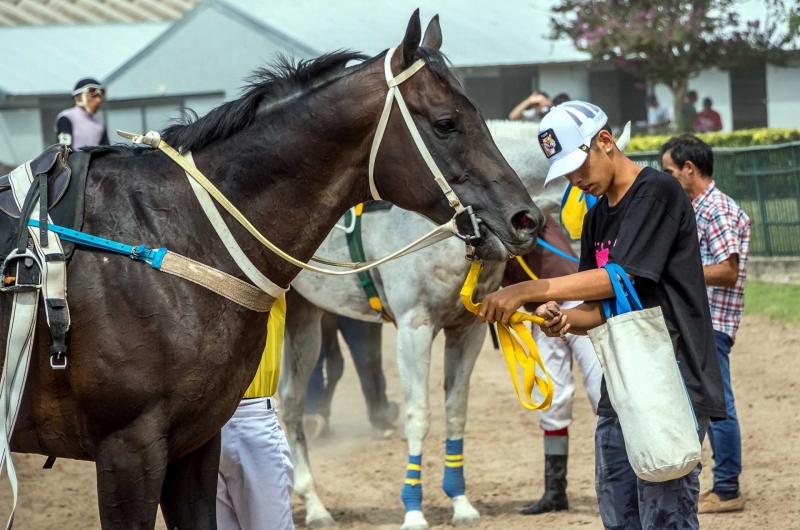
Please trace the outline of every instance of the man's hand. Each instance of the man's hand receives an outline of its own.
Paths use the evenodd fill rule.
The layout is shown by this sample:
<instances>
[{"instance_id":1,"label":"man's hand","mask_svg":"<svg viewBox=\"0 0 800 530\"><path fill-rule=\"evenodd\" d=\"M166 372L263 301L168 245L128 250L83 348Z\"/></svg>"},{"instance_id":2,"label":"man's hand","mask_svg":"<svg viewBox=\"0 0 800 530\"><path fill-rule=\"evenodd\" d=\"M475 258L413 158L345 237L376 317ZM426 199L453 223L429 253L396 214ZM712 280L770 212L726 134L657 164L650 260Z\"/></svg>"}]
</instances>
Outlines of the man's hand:
<instances>
[{"instance_id":1,"label":"man's hand","mask_svg":"<svg viewBox=\"0 0 800 530\"><path fill-rule=\"evenodd\" d=\"M570 325L567 321L567 315L562 313L557 303L552 301L538 307L535 312L536 315L545 319L544 323L540 325L540 328L545 335L549 337L558 337L565 341L567 340L565 335L570 330Z\"/></svg>"},{"instance_id":2,"label":"man's hand","mask_svg":"<svg viewBox=\"0 0 800 530\"><path fill-rule=\"evenodd\" d=\"M530 106L539 106L545 104L549 104L550 102L548 98L538 92L534 92L531 96L528 97L527 101Z\"/></svg>"},{"instance_id":3,"label":"man's hand","mask_svg":"<svg viewBox=\"0 0 800 530\"><path fill-rule=\"evenodd\" d=\"M487 322L494 323L499 321L508 324L509 320L514 313L523 305L524 301L521 296L523 283L507 287L486 296L481 304L480 310L478 314L479 321L483 323Z\"/></svg>"}]
</instances>

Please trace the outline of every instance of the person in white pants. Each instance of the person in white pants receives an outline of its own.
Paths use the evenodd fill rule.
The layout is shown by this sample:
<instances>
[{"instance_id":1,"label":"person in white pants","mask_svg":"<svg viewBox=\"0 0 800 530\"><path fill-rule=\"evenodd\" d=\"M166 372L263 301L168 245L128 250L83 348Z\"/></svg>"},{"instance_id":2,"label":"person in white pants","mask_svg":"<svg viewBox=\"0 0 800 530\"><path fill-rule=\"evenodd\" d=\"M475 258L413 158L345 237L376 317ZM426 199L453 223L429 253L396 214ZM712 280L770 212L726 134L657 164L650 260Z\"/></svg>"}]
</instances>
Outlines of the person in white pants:
<instances>
[{"instance_id":1,"label":"person in white pants","mask_svg":"<svg viewBox=\"0 0 800 530\"><path fill-rule=\"evenodd\" d=\"M233 416L222 429L221 455L218 476L216 508L218 530L294 530L291 507L291 494L294 478L291 455L285 433L279 421L275 398L280 371L283 324L277 320L285 319L285 302L283 298L276 302L270 315L267 345L256 375Z\"/></svg>"},{"instance_id":2,"label":"person in white pants","mask_svg":"<svg viewBox=\"0 0 800 530\"><path fill-rule=\"evenodd\" d=\"M586 336L567 335L566 340L548 337L534 324L531 331L543 362L553 382L554 392L550 408L540 412L540 425L544 433L545 475L545 493L541 498L525 506L520 512L524 516L569 509L566 492L569 439L568 427L572 422L572 409L575 386L572 370L573 362L577 362L583 374L583 383L594 412L596 412L600 396L602 370L590 339ZM538 236L563 255L559 255L539 245L528 254L522 257L523 263L513 260L509 261L505 271L503 285L510 285L535 278L553 278L577 272L578 265L565 256L575 256L563 229L552 216L547 216L545 226ZM560 306L564 309L577 306L582 302L565 302ZM544 398L537 390L537 402ZM525 308L532 311L536 307Z\"/></svg>"}]
</instances>

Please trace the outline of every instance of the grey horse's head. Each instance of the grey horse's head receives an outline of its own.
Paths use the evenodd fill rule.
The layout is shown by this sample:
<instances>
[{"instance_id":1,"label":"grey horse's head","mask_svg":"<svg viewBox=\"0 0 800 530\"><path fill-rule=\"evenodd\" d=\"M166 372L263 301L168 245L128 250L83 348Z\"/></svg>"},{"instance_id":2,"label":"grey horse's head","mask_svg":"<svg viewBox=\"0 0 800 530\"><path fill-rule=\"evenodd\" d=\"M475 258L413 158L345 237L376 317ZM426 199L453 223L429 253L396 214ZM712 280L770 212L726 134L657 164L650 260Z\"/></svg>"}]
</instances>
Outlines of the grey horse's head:
<instances>
[{"instance_id":1,"label":"grey horse's head","mask_svg":"<svg viewBox=\"0 0 800 530\"><path fill-rule=\"evenodd\" d=\"M545 216L559 212L562 198L568 184L565 178L556 179L544 187L545 178L549 168L549 164L538 143L538 124L528 122L501 120L487 120L487 125L495 143L508 163L518 175L534 202ZM628 123L617 141L618 148L623 151L630 141L630 123Z\"/></svg>"}]
</instances>

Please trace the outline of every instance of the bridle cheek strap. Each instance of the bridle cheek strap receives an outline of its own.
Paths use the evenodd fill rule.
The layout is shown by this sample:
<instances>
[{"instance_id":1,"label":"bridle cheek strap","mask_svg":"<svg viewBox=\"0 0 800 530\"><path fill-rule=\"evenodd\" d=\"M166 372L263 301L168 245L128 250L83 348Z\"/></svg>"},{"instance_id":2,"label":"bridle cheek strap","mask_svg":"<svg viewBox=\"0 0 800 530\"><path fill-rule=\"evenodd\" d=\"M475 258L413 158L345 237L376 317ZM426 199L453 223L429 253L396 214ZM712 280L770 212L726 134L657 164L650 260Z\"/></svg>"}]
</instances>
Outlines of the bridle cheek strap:
<instances>
[{"instance_id":1,"label":"bridle cheek strap","mask_svg":"<svg viewBox=\"0 0 800 530\"><path fill-rule=\"evenodd\" d=\"M466 210L455 193L449 185L433 159L422 139L399 89L399 85L411 77L425 65L424 60L419 59L407 69L394 77L391 70L391 60L396 49L394 46L387 52L384 65L386 81L389 88L384 106L373 141L370 153L369 166L369 184L372 197L376 200L381 199L374 181L374 168L378 150L385 132L393 102L396 100L404 121L418 150L450 205L459 214Z\"/></svg>"}]
</instances>

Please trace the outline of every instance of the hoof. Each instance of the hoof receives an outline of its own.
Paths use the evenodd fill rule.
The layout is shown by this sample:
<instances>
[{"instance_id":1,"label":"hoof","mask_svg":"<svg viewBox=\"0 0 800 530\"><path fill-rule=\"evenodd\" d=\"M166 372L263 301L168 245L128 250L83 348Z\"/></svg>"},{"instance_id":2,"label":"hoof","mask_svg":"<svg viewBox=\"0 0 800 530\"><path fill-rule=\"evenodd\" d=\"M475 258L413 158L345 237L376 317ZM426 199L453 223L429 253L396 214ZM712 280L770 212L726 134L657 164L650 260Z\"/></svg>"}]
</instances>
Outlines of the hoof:
<instances>
[{"instance_id":1,"label":"hoof","mask_svg":"<svg viewBox=\"0 0 800 530\"><path fill-rule=\"evenodd\" d=\"M309 521L306 521L306 527L311 530L319 529L324 528L329 528L338 526L335 520L329 515L325 517Z\"/></svg>"},{"instance_id":2,"label":"hoof","mask_svg":"<svg viewBox=\"0 0 800 530\"><path fill-rule=\"evenodd\" d=\"M328 427L326 418L320 414L313 414L303 416L303 427L306 439L310 441L319 439Z\"/></svg>"},{"instance_id":3,"label":"hoof","mask_svg":"<svg viewBox=\"0 0 800 530\"><path fill-rule=\"evenodd\" d=\"M386 427L372 426L372 437L379 440L388 439L392 437L397 430L393 427Z\"/></svg>"},{"instance_id":4,"label":"hoof","mask_svg":"<svg viewBox=\"0 0 800 530\"><path fill-rule=\"evenodd\" d=\"M428 524L423 515L421 511L410 511L405 513L405 520L401 530L428 530L429 528Z\"/></svg>"},{"instance_id":5,"label":"hoof","mask_svg":"<svg viewBox=\"0 0 800 530\"><path fill-rule=\"evenodd\" d=\"M476 526L482 521L479 513L469 502L466 496L462 495L453 498L454 515L451 522L453 526L458 527Z\"/></svg>"},{"instance_id":6,"label":"hoof","mask_svg":"<svg viewBox=\"0 0 800 530\"><path fill-rule=\"evenodd\" d=\"M480 524L481 520L480 515L477 514L468 516L457 517L459 518L454 517L451 522L454 527L465 527L476 526Z\"/></svg>"}]
</instances>

